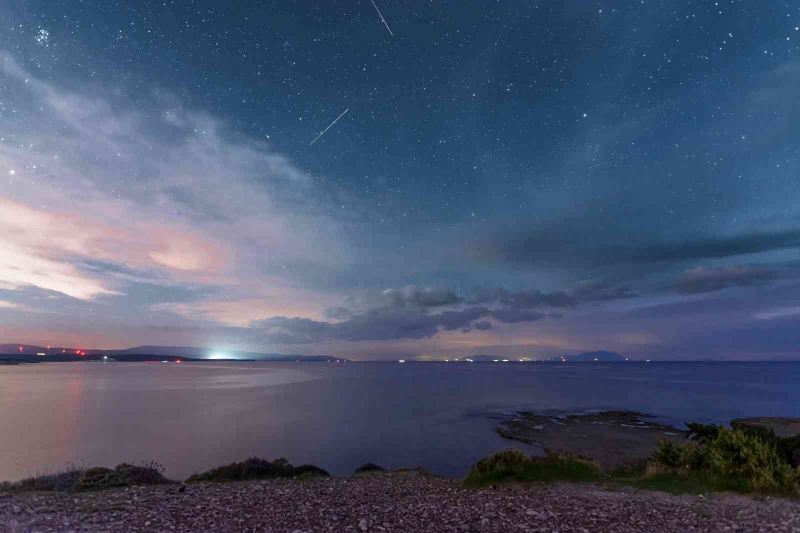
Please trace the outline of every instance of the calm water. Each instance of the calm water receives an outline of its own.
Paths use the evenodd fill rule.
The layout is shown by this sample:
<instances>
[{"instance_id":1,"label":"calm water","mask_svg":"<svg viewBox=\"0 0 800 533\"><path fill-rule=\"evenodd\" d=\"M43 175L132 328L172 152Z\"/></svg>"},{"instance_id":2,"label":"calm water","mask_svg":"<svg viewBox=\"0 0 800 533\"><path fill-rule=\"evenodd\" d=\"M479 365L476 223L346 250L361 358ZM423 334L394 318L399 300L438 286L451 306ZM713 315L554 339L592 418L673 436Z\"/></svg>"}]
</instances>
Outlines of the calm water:
<instances>
[{"instance_id":1,"label":"calm water","mask_svg":"<svg viewBox=\"0 0 800 533\"><path fill-rule=\"evenodd\" d=\"M644 411L674 422L688 420L724 422L734 417L760 415L800 416L800 363L502 364L401 364L377 363L325 364L228 363L180 364L85 363L38 364L0 367L0 479L15 479L69 463L113 465L123 461L155 460L165 465L169 477L184 478L195 471L255 455L268 458L285 457L294 463L315 463L336 474L344 474L369 461L392 467L421 465L441 474L463 475L473 461L491 452L516 443L499 438L493 431L499 415L519 409L560 412L615 408Z\"/></svg>"}]
</instances>

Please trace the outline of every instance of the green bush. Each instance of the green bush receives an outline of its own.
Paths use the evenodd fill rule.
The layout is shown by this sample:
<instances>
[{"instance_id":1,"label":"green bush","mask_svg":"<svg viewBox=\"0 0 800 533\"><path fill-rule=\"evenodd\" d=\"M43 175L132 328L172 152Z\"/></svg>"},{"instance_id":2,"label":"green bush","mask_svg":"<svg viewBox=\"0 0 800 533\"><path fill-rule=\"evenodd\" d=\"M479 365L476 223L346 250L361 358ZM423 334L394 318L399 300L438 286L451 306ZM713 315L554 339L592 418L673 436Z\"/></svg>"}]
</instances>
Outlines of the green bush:
<instances>
[{"instance_id":1,"label":"green bush","mask_svg":"<svg viewBox=\"0 0 800 533\"><path fill-rule=\"evenodd\" d=\"M101 467L93 467L84 471L82 476L78 479L73 490L100 490L129 485L128 481L124 475L112 469Z\"/></svg>"},{"instance_id":2,"label":"green bush","mask_svg":"<svg viewBox=\"0 0 800 533\"><path fill-rule=\"evenodd\" d=\"M760 491L794 491L798 478L798 473L786 462L773 442L755 434L736 429L729 430L722 428L718 435L707 447L707 454L709 466L712 472L732 480L739 480L747 490Z\"/></svg>"},{"instance_id":3,"label":"green bush","mask_svg":"<svg viewBox=\"0 0 800 533\"><path fill-rule=\"evenodd\" d=\"M354 473L356 474L374 472L385 472L386 469L376 464L372 463L366 463L355 469Z\"/></svg>"},{"instance_id":4,"label":"green bush","mask_svg":"<svg viewBox=\"0 0 800 533\"><path fill-rule=\"evenodd\" d=\"M136 485L146 485L170 483L171 481L163 476L164 467L160 464L152 461L138 465L123 463L116 466L115 471L124 476L127 480L127 484Z\"/></svg>"},{"instance_id":5,"label":"green bush","mask_svg":"<svg viewBox=\"0 0 800 533\"><path fill-rule=\"evenodd\" d=\"M705 443L710 441L717 437L717 436L721 427L713 424L690 423L685 424L689 430L688 434L688 438L695 440L701 443Z\"/></svg>"},{"instance_id":6,"label":"green bush","mask_svg":"<svg viewBox=\"0 0 800 533\"><path fill-rule=\"evenodd\" d=\"M212 469L205 472L193 475L186 482L212 481L220 482L256 479L289 478L301 476L329 476L328 472L314 465L303 465L295 467L283 458L271 461L254 457L238 463L233 463Z\"/></svg>"},{"instance_id":7,"label":"green bush","mask_svg":"<svg viewBox=\"0 0 800 533\"><path fill-rule=\"evenodd\" d=\"M543 457L531 457L517 450L507 449L479 460L471 469L465 481L469 485L482 485L505 481L584 481L601 479L603 475L597 463L571 454L549 453Z\"/></svg>"},{"instance_id":8,"label":"green bush","mask_svg":"<svg viewBox=\"0 0 800 533\"><path fill-rule=\"evenodd\" d=\"M658 443L657 449L652 456L652 460L658 464L668 468L672 468L676 469L681 468L684 464L685 447L673 441L666 439L661 439Z\"/></svg>"},{"instance_id":9,"label":"green bush","mask_svg":"<svg viewBox=\"0 0 800 533\"><path fill-rule=\"evenodd\" d=\"M140 466L124 463L119 465L114 469L99 467L84 468L73 466L59 472L31 477L17 482L0 484L0 490L17 491L68 491L101 490L124 486L173 483L162 475L163 466L151 462Z\"/></svg>"},{"instance_id":10,"label":"green bush","mask_svg":"<svg viewBox=\"0 0 800 533\"><path fill-rule=\"evenodd\" d=\"M771 429L734 420L731 424L732 428L758 437L767 442L771 442L782 456L786 462L795 468L800 467L800 435L786 438L778 437Z\"/></svg>"},{"instance_id":11,"label":"green bush","mask_svg":"<svg viewBox=\"0 0 800 533\"><path fill-rule=\"evenodd\" d=\"M692 442L682 445L662 440L652 458L652 462L663 468L652 470L662 475L665 470L680 474L703 478L730 489L752 492L775 492L792 493L797 491L800 480L800 471L790 463L775 436L739 428L729 429L717 426L713 436L709 430L696 442Z\"/></svg>"}]
</instances>

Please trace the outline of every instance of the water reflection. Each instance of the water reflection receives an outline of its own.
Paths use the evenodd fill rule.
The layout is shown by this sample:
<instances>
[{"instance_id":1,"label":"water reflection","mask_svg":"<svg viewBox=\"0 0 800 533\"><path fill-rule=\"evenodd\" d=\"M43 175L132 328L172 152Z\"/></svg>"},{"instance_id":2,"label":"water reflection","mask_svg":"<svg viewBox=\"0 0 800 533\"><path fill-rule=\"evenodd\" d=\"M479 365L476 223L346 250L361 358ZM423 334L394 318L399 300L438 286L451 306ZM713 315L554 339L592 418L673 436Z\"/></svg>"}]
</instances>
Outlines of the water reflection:
<instances>
[{"instance_id":1,"label":"water reflection","mask_svg":"<svg viewBox=\"0 0 800 533\"><path fill-rule=\"evenodd\" d=\"M472 461L490 452L513 444L494 434L498 414L520 409L560 411L613 408L639 409L672 420L724 421L736 416L759 415L800 416L800 364L711 365L707 364L544 365L394 364L308 364L210 363L204 364L118 363L43 364L0 368L0 479L15 479L49 466L61 466L69 462L113 465L121 461L156 460L165 464L169 475L182 478L198 470L255 455L270 458L285 456L294 463L313 462L335 473L347 473L368 460L390 467L421 465L443 474L462 475Z\"/></svg>"}]
</instances>

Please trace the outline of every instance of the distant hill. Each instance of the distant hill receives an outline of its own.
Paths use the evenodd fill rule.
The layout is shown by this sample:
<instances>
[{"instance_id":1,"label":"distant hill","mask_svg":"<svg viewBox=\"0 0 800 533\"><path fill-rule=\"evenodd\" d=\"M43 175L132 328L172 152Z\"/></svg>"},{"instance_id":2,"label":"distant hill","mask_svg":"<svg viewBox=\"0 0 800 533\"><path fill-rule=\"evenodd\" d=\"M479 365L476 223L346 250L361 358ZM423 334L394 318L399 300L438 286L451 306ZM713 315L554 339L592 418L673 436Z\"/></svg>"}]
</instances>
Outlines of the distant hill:
<instances>
[{"instance_id":1,"label":"distant hill","mask_svg":"<svg viewBox=\"0 0 800 533\"><path fill-rule=\"evenodd\" d=\"M130 348L113 350L69 347L48 347L20 344L0 344L0 359L32 360L59 361L88 360L97 360L107 356L118 361L142 361L165 360L172 361L177 359L190 360L237 360L287 362L292 361L313 362L348 361L344 358L325 355L308 355L250 352L235 350L218 350L200 347L141 346Z\"/></svg>"}]
</instances>

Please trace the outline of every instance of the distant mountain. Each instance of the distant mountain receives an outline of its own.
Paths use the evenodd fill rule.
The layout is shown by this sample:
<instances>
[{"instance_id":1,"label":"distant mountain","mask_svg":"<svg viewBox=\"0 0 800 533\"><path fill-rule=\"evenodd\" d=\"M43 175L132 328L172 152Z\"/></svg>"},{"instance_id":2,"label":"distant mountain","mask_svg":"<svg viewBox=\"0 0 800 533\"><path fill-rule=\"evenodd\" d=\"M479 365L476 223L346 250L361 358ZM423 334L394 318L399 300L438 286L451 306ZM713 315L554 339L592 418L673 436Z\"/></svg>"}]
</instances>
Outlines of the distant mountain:
<instances>
[{"instance_id":1,"label":"distant mountain","mask_svg":"<svg viewBox=\"0 0 800 533\"><path fill-rule=\"evenodd\" d=\"M179 359L190 360L240 360L286 362L291 361L313 362L348 361L344 358L325 355L305 355L250 352L235 350L220 350L198 347L140 346L131 348L114 350L67 347L47 347L19 344L0 344L0 354L0 359L27 359L32 356L37 360L58 361L81 360L96 360L106 356L119 361L130 361L173 360Z\"/></svg>"},{"instance_id":2,"label":"distant mountain","mask_svg":"<svg viewBox=\"0 0 800 533\"><path fill-rule=\"evenodd\" d=\"M565 356L565 360L572 362L623 362L628 359L617 353L608 351L594 351L592 352L586 352L571 356Z\"/></svg>"}]
</instances>

